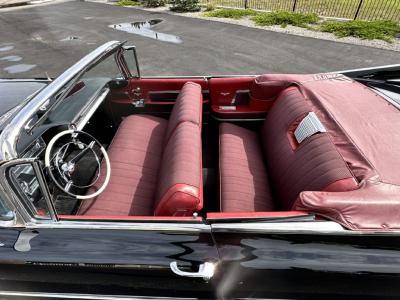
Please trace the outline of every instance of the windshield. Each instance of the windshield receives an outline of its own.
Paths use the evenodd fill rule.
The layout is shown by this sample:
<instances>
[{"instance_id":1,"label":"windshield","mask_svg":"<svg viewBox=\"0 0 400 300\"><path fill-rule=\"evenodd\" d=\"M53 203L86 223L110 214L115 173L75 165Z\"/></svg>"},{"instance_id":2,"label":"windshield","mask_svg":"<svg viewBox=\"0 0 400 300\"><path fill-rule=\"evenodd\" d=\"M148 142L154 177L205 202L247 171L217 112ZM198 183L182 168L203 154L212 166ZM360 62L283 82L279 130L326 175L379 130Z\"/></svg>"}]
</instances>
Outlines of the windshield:
<instances>
[{"instance_id":1,"label":"windshield","mask_svg":"<svg viewBox=\"0 0 400 300\"><path fill-rule=\"evenodd\" d=\"M36 123L30 133L23 132L16 147L20 151L30 144L35 137L44 133L47 129L57 125L72 123L80 114L84 113L85 108L107 88L107 85L112 79L124 77L123 76L116 60L116 52L114 51L95 64L78 77L72 80L65 85L51 98L41 107L34 118L36 121L31 122Z\"/></svg>"},{"instance_id":2,"label":"windshield","mask_svg":"<svg viewBox=\"0 0 400 300\"><path fill-rule=\"evenodd\" d=\"M64 98L61 101L54 99L56 103L50 110L44 123L44 124L61 123L71 123L74 119L90 100L98 94L107 84L110 80L123 76L121 73L115 60L115 54L111 54L103 60L84 73L67 91L62 91L61 94L65 94ZM58 97L62 97L59 94Z\"/></svg>"}]
</instances>

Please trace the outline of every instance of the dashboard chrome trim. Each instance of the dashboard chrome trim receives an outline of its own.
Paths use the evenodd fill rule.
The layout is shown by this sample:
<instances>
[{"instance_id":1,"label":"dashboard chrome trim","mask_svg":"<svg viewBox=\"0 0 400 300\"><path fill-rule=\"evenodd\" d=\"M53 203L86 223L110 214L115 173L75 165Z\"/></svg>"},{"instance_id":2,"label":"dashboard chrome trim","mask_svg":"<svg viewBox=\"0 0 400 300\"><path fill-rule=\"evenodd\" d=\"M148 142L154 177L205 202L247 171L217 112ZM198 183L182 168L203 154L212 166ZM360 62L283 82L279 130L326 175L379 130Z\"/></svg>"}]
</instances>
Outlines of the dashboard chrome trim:
<instances>
[{"instance_id":1,"label":"dashboard chrome trim","mask_svg":"<svg viewBox=\"0 0 400 300\"><path fill-rule=\"evenodd\" d=\"M110 90L111 89L107 88L105 90L101 92L100 96L98 96L96 100L88 102L90 103L89 107L90 106L89 110L83 112L83 114L77 118L79 120L76 124L76 128L78 131L82 131L83 129L95 112L105 99L110 91ZM82 115L83 115L84 116L80 119L79 119Z\"/></svg>"}]
</instances>

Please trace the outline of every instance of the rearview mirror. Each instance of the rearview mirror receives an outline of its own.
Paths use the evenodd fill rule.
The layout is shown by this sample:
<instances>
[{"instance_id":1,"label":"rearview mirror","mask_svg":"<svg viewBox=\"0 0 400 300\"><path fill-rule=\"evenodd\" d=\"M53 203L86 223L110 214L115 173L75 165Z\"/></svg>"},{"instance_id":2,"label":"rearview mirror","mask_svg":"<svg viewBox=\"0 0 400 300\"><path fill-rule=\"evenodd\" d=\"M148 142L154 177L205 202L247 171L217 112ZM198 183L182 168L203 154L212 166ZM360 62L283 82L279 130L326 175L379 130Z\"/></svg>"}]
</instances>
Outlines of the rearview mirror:
<instances>
[{"instance_id":1,"label":"rearview mirror","mask_svg":"<svg viewBox=\"0 0 400 300\"><path fill-rule=\"evenodd\" d=\"M136 48L135 46L124 46L123 58L126 66L127 67L130 74L130 77L139 78L140 78L140 70L138 61L137 57Z\"/></svg>"}]
</instances>

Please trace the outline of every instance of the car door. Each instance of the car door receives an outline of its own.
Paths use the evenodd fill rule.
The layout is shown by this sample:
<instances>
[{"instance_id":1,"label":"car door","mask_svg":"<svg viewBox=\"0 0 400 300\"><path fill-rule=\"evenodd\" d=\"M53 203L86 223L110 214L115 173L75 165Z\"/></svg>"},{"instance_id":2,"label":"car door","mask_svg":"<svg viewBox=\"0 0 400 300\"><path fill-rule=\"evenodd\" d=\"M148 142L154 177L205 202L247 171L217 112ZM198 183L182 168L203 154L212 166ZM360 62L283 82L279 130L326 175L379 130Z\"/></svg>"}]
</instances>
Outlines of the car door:
<instances>
[{"instance_id":1,"label":"car door","mask_svg":"<svg viewBox=\"0 0 400 300\"><path fill-rule=\"evenodd\" d=\"M116 226L112 224L96 224L73 226L61 221L60 224L49 227L43 226L23 229L19 231L7 229L0 230L1 242L6 246L0 247L0 263L1 289L9 291L51 293L142 296L187 297L212 298L213 292L212 281L201 278L193 278L188 275L180 276L171 269L171 263L175 263L179 271L197 274L201 265L218 262L218 255L207 225L197 224L146 223Z\"/></svg>"},{"instance_id":2,"label":"car door","mask_svg":"<svg viewBox=\"0 0 400 300\"><path fill-rule=\"evenodd\" d=\"M221 275L217 287L218 295L227 299L237 298L298 299L398 299L400 294L400 236L396 234L385 234L350 232L334 222L322 221L305 221L295 217L290 221L286 218L279 219L274 218L253 220L210 220L214 238L217 244L221 260L218 268Z\"/></svg>"},{"instance_id":3,"label":"car door","mask_svg":"<svg viewBox=\"0 0 400 300\"><path fill-rule=\"evenodd\" d=\"M189 81L199 84L202 88L204 104L209 101L208 79L206 77L198 76L164 77L142 77L140 71L135 48L134 46L126 46L119 62L121 66L125 71L125 76L127 79L120 82L125 84L119 84L112 86L112 90L108 103L115 116L122 117L132 114L137 113L143 114L150 113L157 116L168 116L184 84Z\"/></svg>"},{"instance_id":4,"label":"car door","mask_svg":"<svg viewBox=\"0 0 400 300\"><path fill-rule=\"evenodd\" d=\"M83 220L57 217L45 185L42 184L39 162L30 160L19 160L15 162L3 164L0 169L3 178L10 178L21 165L25 168L32 166L33 170L29 174L36 174L29 180L36 180L40 187L35 193L43 193L47 206L41 205L40 210L13 191L14 181L3 181L0 190L0 205L5 198L9 214L4 214L8 221L1 221L4 215L0 213L0 296L10 292L26 296L33 292L44 297L59 295L69 298L77 298L80 293L89 298L113 295L184 298L213 298L214 293L213 280L214 267L219 261L217 249L211 234L211 226L204 223L201 217L147 217L133 219L128 217L119 221L92 219Z\"/></svg>"}]
</instances>

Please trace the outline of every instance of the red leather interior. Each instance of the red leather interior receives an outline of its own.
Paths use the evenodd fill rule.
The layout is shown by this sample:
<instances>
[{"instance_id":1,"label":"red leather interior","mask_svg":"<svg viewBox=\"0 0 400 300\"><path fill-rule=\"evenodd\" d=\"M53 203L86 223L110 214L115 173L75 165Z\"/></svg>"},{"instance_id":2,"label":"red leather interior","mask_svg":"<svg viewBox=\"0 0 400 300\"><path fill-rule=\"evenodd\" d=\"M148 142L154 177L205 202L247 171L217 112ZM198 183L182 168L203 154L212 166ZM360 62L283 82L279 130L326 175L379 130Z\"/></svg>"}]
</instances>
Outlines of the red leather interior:
<instances>
[{"instance_id":1,"label":"red leather interior","mask_svg":"<svg viewBox=\"0 0 400 300\"><path fill-rule=\"evenodd\" d=\"M118 215L122 216L137 215L141 216L153 215L155 193L158 177L158 171L162 155L163 144L168 122L167 120L151 116L134 115L126 118L121 124L111 144L108 149L108 153L111 164L111 178L106 190L96 198L84 200L78 212L78 215ZM100 178L95 187L100 187L103 182L104 178Z\"/></svg>"},{"instance_id":2,"label":"red leather interior","mask_svg":"<svg viewBox=\"0 0 400 300\"><path fill-rule=\"evenodd\" d=\"M146 105L156 104L157 105L170 105L174 103L174 101L168 102L160 102L152 100L152 93L156 93L165 92L178 94L187 82L191 82L196 83L201 86L202 91L208 91L208 83L207 79L203 78L187 78L149 78L131 79L128 86L125 91L125 92L128 97L116 97L112 99L112 102L122 104L126 104L130 105L132 101L135 97L140 98L145 100ZM140 90L140 95L134 97L134 92L139 88Z\"/></svg>"},{"instance_id":3,"label":"red leather interior","mask_svg":"<svg viewBox=\"0 0 400 300\"><path fill-rule=\"evenodd\" d=\"M182 89L181 95L174 108L169 121L152 116L132 115L123 120L108 150L111 166L111 179L105 191L96 198L83 201L77 215L96 216L142 216L159 215L163 216L188 215L201 209L203 204L202 194L201 123L202 105L201 87L192 83L186 83ZM96 186L100 186L105 178L100 178ZM185 102L194 102L189 105Z\"/></svg>"},{"instance_id":4,"label":"red leather interior","mask_svg":"<svg viewBox=\"0 0 400 300\"><path fill-rule=\"evenodd\" d=\"M261 136L267 171L274 194L274 201L280 209L293 209L315 214L333 220L352 230L381 231L400 230L400 172L400 160L397 155L400 151L400 121L398 109L372 90L351 79L339 74L317 74L315 75L265 75L258 78L259 90L251 95L258 97L266 93L266 98L275 94L279 94L265 121ZM314 112L328 132L314 134L299 144L294 137L294 130L309 111ZM254 155L239 149L236 154L249 164ZM236 133L237 137L247 143L248 139ZM252 197L243 197L243 201L255 201ZM220 162L220 168L228 168L226 163ZM221 178L221 186L226 185L225 179ZM229 168L242 169L232 164ZM223 204L230 199L222 199Z\"/></svg>"},{"instance_id":5,"label":"red leather interior","mask_svg":"<svg viewBox=\"0 0 400 300\"><path fill-rule=\"evenodd\" d=\"M202 105L203 107L202 98L202 93L201 86L194 83L189 82L184 85L175 103L169 119L168 126L166 134L166 142L178 126L180 124L184 122L189 122L194 124L199 128L201 128L202 122Z\"/></svg>"},{"instance_id":6,"label":"red leather interior","mask_svg":"<svg viewBox=\"0 0 400 300\"><path fill-rule=\"evenodd\" d=\"M326 132L312 136L294 148L291 133L294 123L298 126L298 121L313 109L297 87L290 87L282 91L267 116L260 136L249 130L230 124L221 124L220 135L221 210L224 212L273 210L274 206L282 210L291 210L294 203L302 191L320 191L328 189L332 191L344 191L357 189L357 182ZM270 193L270 184L274 189L274 196Z\"/></svg>"},{"instance_id":7,"label":"red leather interior","mask_svg":"<svg viewBox=\"0 0 400 300\"><path fill-rule=\"evenodd\" d=\"M242 90L249 91L253 81L254 81L254 77L232 77L230 78L211 78L209 81L209 86L210 94L212 102L212 105L216 106L223 105L231 105L233 99L235 99L236 93L238 90Z\"/></svg>"},{"instance_id":8,"label":"red leather interior","mask_svg":"<svg viewBox=\"0 0 400 300\"><path fill-rule=\"evenodd\" d=\"M297 87L290 87L282 92L265 120L261 136L264 146L264 156L266 160L268 173L275 190L280 208L284 210L290 210L294 202L302 191L320 191L328 188L333 189L336 187L338 191L352 190L357 188L357 182L343 159L332 142L328 134L315 134L304 141L294 150L292 149L291 138L288 133L293 121L297 121L302 116L313 110ZM346 184L331 185L339 181Z\"/></svg>"},{"instance_id":9,"label":"red leather interior","mask_svg":"<svg viewBox=\"0 0 400 300\"><path fill-rule=\"evenodd\" d=\"M266 168L264 164L263 157L258 135L253 131L234 125L227 123L222 123L220 127L220 187L221 211L228 212L242 212L265 211L270 211L274 210L274 203L268 180Z\"/></svg>"},{"instance_id":10,"label":"red leather interior","mask_svg":"<svg viewBox=\"0 0 400 300\"><path fill-rule=\"evenodd\" d=\"M191 215L193 212L201 210L203 205L202 196L202 171L201 130L199 126L190 122L182 122L175 128L164 149L158 179L155 210L155 215Z\"/></svg>"},{"instance_id":11,"label":"red leather interior","mask_svg":"<svg viewBox=\"0 0 400 300\"><path fill-rule=\"evenodd\" d=\"M264 118L267 111L271 105L273 101L255 101L250 98L251 93L250 91L254 83L254 77L247 77L216 78L209 79L209 84L211 103L211 108L215 116L221 119L238 119L245 118L249 119L256 118ZM238 93L244 93L248 94L248 100L243 103L239 101ZM227 110L223 108L225 106L235 107L235 110Z\"/></svg>"}]
</instances>

